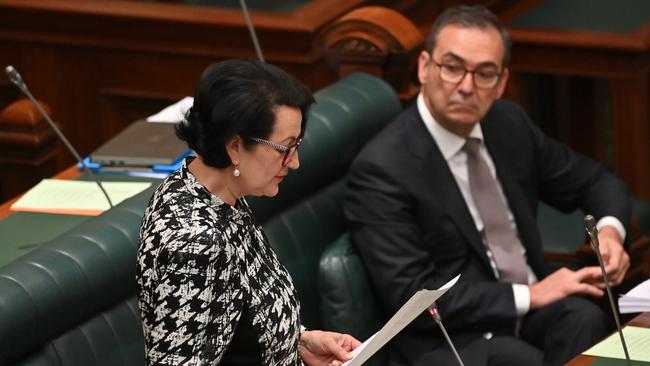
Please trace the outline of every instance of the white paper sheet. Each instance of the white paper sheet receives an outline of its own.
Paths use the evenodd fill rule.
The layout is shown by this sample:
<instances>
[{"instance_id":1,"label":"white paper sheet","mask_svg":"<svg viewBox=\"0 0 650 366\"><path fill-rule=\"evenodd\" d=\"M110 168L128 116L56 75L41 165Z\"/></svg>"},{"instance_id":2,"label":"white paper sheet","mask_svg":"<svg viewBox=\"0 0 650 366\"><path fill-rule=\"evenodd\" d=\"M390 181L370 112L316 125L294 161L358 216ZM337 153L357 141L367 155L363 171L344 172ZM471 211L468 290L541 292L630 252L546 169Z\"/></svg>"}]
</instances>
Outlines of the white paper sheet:
<instances>
[{"instance_id":1,"label":"white paper sheet","mask_svg":"<svg viewBox=\"0 0 650 366\"><path fill-rule=\"evenodd\" d=\"M156 114L148 117L146 120L150 122L176 123L180 121L184 120L185 113L192 107L193 103L193 97L188 96L173 104L165 108Z\"/></svg>"},{"instance_id":2,"label":"white paper sheet","mask_svg":"<svg viewBox=\"0 0 650 366\"><path fill-rule=\"evenodd\" d=\"M361 365L396 335L405 327L424 311L425 311L450 288L458 281L460 274L453 279L438 289L436 290L420 290L407 301L384 326L381 330L367 340L360 346L352 352L353 358L342 365L345 366L357 366Z\"/></svg>"}]
</instances>

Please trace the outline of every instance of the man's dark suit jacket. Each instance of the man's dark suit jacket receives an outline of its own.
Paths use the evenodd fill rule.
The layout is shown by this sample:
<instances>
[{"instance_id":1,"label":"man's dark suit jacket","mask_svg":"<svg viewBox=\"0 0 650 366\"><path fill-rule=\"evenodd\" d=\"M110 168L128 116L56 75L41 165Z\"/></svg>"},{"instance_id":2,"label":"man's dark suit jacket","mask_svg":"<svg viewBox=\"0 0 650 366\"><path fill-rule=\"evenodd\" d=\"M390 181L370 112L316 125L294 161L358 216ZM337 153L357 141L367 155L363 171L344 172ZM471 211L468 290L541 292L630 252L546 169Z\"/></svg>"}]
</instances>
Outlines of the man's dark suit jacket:
<instances>
[{"instance_id":1,"label":"man's dark suit jacket","mask_svg":"<svg viewBox=\"0 0 650 366\"><path fill-rule=\"evenodd\" d=\"M350 170L344 210L351 225L352 239L364 262L387 319L411 296L420 289L436 289L458 274L462 275L460 281L438 301L438 305L443 321L456 345L461 348L489 332L498 335L514 335L516 316L512 284L498 282L490 266L484 244L453 176L436 143L413 105L399 116L366 146L355 160ZM528 263L540 280L552 271L543 258L543 250L536 219L538 201L542 200L564 211L581 208L598 219L608 215L615 216L625 224L629 221L629 198L624 183L600 164L574 152L542 133L518 105L501 99L495 103L481 122L485 143L495 165L497 174L516 222L521 242L525 246ZM389 345L391 364L427 365L442 362L451 355L434 321L427 315L421 315ZM466 362L480 364L485 356L486 346L474 345L461 353Z\"/></svg>"}]
</instances>

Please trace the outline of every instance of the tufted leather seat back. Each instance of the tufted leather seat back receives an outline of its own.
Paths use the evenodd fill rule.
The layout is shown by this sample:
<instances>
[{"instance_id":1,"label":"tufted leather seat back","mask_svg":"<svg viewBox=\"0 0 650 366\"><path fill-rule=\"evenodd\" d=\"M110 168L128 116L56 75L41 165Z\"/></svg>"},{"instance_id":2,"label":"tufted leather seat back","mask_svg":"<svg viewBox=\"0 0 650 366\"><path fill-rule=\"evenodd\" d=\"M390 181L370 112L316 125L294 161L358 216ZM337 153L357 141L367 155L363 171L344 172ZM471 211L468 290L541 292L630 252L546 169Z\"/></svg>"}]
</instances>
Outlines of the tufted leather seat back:
<instances>
[{"instance_id":1,"label":"tufted leather seat back","mask_svg":"<svg viewBox=\"0 0 650 366\"><path fill-rule=\"evenodd\" d=\"M133 364L130 360L143 358L142 330L135 300L135 259L139 228L144 208L152 192L152 188L108 211L99 217L88 221L0 269L0 359L0 364L7 364L37 349L32 355L17 364L36 365L92 365L96 364L117 365Z\"/></svg>"}]
</instances>

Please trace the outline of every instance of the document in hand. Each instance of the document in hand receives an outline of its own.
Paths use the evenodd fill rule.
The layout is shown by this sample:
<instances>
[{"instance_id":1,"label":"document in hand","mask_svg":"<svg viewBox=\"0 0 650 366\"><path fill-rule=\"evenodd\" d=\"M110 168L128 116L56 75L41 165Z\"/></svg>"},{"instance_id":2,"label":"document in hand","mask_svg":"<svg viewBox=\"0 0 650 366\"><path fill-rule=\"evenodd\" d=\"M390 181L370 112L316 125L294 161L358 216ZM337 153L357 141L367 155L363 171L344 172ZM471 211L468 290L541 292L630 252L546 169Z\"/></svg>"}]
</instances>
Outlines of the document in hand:
<instances>
[{"instance_id":1,"label":"document in hand","mask_svg":"<svg viewBox=\"0 0 650 366\"><path fill-rule=\"evenodd\" d=\"M360 346L352 352L354 357L350 360L343 364L343 366L357 366L361 365L366 361L419 315L426 310L451 287L458 281L460 274L453 279L438 289L436 290L420 290L409 299L381 329L367 340Z\"/></svg>"}]
</instances>

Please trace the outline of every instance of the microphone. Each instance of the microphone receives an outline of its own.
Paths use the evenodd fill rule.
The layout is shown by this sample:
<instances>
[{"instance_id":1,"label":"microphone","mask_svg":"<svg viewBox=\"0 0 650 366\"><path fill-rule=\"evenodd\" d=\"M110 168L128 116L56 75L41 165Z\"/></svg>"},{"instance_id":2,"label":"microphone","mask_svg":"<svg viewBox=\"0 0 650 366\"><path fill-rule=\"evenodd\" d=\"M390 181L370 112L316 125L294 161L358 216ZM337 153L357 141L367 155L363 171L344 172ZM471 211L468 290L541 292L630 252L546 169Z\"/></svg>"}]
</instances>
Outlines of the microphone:
<instances>
[{"instance_id":1,"label":"microphone","mask_svg":"<svg viewBox=\"0 0 650 366\"><path fill-rule=\"evenodd\" d=\"M442 320L437 308L435 301L428 309L429 314L431 315L440 328L455 357L458 362L459 366L464 366L464 364L458 353L445 328L442 322Z\"/></svg>"},{"instance_id":2,"label":"microphone","mask_svg":"<svg viewBox=\"0 0 650 366\"><path fill-rule=\"evenodd\" d=\"M82 158L45 111L29 91L21 76L13 66L9 65L4 69L6 74L12 83L16 85L35 105L40 113L46 120L50 126L62 141L78 162L82 165L85 172L87 174L93 178L106 198L111 208L113 207L112 201L103 186L99 178L88 167Z\"/></svg>"},{"instance_id":3,"label":"microphone","mask_svg":"<svg viewBox=\"0 0 650 366\"><path fill-rule=\"evenodd\" d=\"M20 75L15 69L13 66L10 65L6 67L5 71L11 82L15 84L21 91L26 92L27 88Z\"/></svg>"},{"instance_id":4,"label":"microphone","mask_svg":"<svg viewBox=\"0 0 650 366\"><path fill-rule=\"evenodd\" d=\"M611 290L609 280L604 265L599 247L598 232L596 226L594 217L591 215L586 215L584 219L585 229L590 239L592 247L596 253L605 284L610 305L615 321L628 366L631 366L631 362L626 343L622 330L622 329Z\"/></svg>"}]
</instances>

